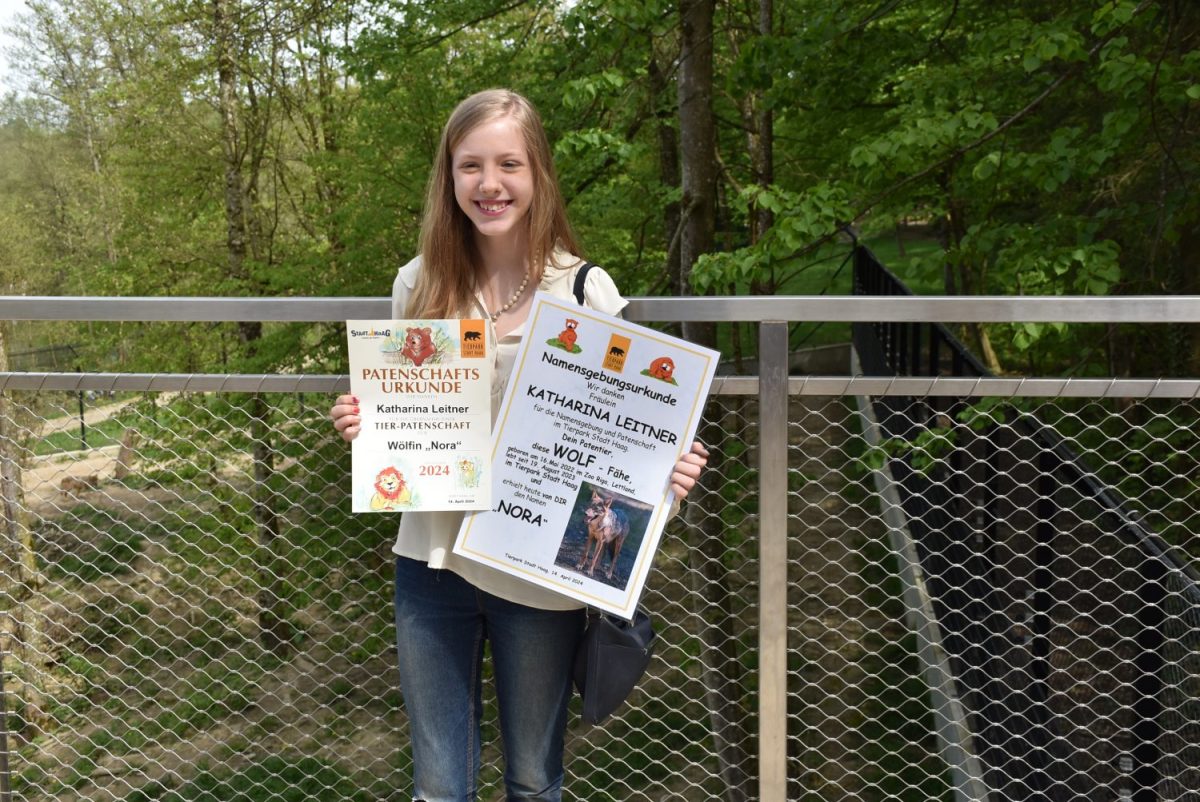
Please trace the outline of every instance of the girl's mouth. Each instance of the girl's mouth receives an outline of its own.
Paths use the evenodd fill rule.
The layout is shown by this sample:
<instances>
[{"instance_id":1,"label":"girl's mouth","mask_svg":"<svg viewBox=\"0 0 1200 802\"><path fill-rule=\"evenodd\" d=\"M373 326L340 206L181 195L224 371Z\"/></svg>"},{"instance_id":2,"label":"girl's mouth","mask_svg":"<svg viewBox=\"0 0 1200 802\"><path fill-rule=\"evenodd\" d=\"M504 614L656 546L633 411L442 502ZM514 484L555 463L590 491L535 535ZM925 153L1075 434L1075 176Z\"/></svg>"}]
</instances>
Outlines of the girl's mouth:
<instances>
[{"instance_id":1,"label":"girl's mouth","mask_svg":"<svg viewBox=\"0 0 1200 802\"><path fill-rule=\"evenodd\" d=\"M512 202L511 200L504 200L502 201L475 201L475 206L484 214L490 216L498 216L504 212Z\"/></svg>"}]
</instances>

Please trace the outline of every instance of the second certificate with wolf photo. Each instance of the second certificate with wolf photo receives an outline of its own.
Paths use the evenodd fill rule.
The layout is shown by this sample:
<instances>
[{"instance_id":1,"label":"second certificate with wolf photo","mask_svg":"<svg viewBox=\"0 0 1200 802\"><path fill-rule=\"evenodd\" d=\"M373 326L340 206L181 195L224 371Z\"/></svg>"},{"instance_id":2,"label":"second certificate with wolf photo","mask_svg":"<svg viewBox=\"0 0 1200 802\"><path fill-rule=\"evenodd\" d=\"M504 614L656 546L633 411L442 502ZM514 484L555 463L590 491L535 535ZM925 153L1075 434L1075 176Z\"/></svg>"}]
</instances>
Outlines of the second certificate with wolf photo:
<instances>
[{"instance_id":1,"label":"second certificate with wolf photo","mask_svg":"<svg viewBox=\"0 0 1200 802\"><path fill-rule=\"evenodd\" d=\"M493 507L467 516L459 533L454 552L626 618L632 617L673 500L666 479L694 435L717 360L717 353L649 329L538 293L509 383L492 442Z\"/></svg>"},{"instance_id":2,"label":"second certificate with wolf photo","mask_svg":"<svg viewBox=\"0 0 1200 802\"><path fill-rule=\"evenodd\" d=\"M634 565L651 518L652 505L584 481L581 485L555 561L557 566L622 590L627 587Z\"/></svg>"}]
</instances>

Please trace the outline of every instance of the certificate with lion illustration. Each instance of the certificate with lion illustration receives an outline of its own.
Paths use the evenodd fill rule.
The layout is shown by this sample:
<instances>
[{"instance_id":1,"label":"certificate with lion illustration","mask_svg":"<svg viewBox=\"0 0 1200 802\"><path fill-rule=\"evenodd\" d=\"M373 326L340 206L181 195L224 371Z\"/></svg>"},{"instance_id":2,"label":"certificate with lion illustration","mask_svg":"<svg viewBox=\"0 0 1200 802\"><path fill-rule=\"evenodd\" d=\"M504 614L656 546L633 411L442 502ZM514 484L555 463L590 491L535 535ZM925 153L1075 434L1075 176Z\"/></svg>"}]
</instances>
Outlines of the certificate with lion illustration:
<instances>
[{"instance_id":1,"label":"certificate with lion illustration","mask_svg":"<svg viewBox=\"0 0 1200 802\"><path fill-rule=\"evenodd\" d=\"M493 367L486 326L482 319L460 320L348 320L347 333L352 393L358 398L362 422L359 436L352 443L352 512L401 512L409 510L477 510L491 507L490 448L491 420L490 402Z\"/></svg>"},{"instance_id":2,"label":"certificate with lion illustration","mask_svg":"<svg viewBox=\"0 0 1200 802\"><path fill-rule=\"evenodd\" d=\"M673 501L668 482L672 467L693 441L719 356L718 352L538 292L502 403L488 459L493 471L494 499L489 509L466 516L455 543L454 552L625 618L632 618Z\"/></svg>"}]
</instances>

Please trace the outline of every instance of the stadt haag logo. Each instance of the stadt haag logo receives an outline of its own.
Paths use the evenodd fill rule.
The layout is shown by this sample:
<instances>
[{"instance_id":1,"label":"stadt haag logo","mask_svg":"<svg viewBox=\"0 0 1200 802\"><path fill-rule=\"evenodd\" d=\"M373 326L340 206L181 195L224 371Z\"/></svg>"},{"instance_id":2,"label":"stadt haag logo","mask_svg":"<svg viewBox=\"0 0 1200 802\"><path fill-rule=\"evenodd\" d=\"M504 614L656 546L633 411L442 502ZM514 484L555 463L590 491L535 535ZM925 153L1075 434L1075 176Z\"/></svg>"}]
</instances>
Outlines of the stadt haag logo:
<instances>
[{"instance_id":1,"label":"stadt haag logo","mask_svg":"<svg viewBox=\"0 0 1200 802\"><path fill-rule=\"evenodd\" d=\"M384 338L389 337L391 333L391 329L356 329L350 328L350 335L355 338L370 339Z\"/></svg>"}]
</instances>

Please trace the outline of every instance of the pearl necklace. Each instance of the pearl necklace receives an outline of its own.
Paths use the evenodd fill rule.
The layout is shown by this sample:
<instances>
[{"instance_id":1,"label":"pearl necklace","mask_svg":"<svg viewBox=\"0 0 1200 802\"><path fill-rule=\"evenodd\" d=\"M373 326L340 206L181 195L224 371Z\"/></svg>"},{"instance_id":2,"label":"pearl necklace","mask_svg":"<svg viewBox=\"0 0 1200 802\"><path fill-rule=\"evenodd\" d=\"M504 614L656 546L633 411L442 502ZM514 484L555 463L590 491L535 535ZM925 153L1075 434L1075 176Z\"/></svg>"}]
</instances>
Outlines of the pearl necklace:
<instances>
[{"instance_id":1,"label":"pearl necklace","mask_svg":"<svg viewBox=\"0 0 1200 802\"><path fill-rule=\"evenodd\" d=\"M521 283L512 296L502 308L495 312L488 315L493 323L503 314L507 312L516 304L523 294L528 284L531 272L527 271Z\"/></svg>"}]
</instances>

